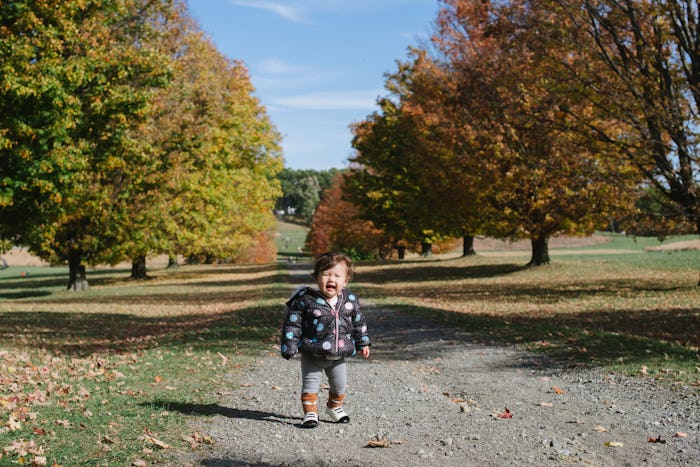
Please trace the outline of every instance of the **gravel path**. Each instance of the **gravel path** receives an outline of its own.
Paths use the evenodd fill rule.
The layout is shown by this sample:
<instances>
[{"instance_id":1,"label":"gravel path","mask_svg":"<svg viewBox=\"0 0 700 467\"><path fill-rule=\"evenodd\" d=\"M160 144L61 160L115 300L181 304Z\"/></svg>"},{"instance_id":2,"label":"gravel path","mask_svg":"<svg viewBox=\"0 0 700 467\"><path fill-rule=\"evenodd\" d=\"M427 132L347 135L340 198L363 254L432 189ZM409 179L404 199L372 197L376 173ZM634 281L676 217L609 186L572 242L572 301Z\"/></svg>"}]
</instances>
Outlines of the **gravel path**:
<instances>
[{"instance_id":1,"label":"gravel path","mask_svg":"<svg viewBox=\"0 0 700 467\"><path fill-rule=\"evenodd\" d=\"M301 429L299 357L285 362L274 347L262 354L256 368L242 378L240 387L221 397L217 414L205 420L199 431L214 438L215 444L200 448L181 461L203 466L322 466L404 466L409 465L478 466L617 465L700 465L700 401L698 389L686 386L660 387L647 380L610 375L595 370L565 369L539 356L510 347L487 345L475 335L451 330L417 318L364 305L373 342L371 359L348 359L348 396L345 407L351 417L350 424L332 424L322 412L320 425L314 429ZM501 418L508 407L512 418ZM325 404L327 389L321 398Z\"/></svg>"}]
</instances>

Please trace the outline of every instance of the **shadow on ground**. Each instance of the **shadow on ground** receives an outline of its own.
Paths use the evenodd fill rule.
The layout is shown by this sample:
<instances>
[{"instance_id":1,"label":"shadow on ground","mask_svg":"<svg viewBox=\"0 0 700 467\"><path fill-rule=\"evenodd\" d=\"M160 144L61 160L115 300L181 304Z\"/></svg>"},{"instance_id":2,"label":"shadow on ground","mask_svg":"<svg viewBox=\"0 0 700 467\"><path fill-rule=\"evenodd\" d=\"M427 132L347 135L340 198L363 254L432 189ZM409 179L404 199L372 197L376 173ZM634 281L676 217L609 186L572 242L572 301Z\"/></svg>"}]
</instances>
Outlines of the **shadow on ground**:
<instances>
[{"instance_id":1,"label":"shadow on ground","mask_svg":"<svg viewBox=\"0 0 700 467\"><path fill-rule=\"evenodd\" d=\"M142 404L140 405L150 406L154 405L168 411L172 411L181 413L185 415L210 416L218 415L230 418L239 418L260 421L265 421L275 423L293 425L298 424L298 418L291 418L287 416L270 412L246 409L240 409L227 407L216 404L196 404L183 402L162 400L155 400L157 401Z\"/></svg>"}]
</instances>

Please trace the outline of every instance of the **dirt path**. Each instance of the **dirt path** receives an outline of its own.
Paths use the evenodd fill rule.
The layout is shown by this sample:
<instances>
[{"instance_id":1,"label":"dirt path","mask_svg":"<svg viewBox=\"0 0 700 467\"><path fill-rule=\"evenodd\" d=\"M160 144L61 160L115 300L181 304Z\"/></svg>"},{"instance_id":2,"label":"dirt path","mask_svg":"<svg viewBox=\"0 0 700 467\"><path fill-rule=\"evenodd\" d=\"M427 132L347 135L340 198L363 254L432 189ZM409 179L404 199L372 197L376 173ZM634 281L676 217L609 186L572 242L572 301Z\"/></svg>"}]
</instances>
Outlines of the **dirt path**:
<instances>
[{"instance_id":1,"label":"dirt path","mask_svg":"<svg viewBox=\"0 0 700 467\"><path fill-rule=\"evenodd\" d=\"M215 444L190 454L184 461L203 466L280 465L388 466L425 465L459 466L546 465L696 465L700 455L700 403L697 387L656 387L653 382L604 374L595 370L567 370L537 355L528 354L512 347L489 345L472 334L456 332L423 320L365 305L373 341L372 357L367 361L357 358L349 360L349 384L346 410L352 415L350 424L340 425L324 421L316 429L300 429L300 379L299 360L284 361L275 347L261 355L257 367L243 378L240 386L221 396L214 414L198 429L215 440ZM499 418L507 406L513 418ZM648 442L651 437L663 442ZM370 443L385 447L367 447Z\"/></svg>"}]
</instances>

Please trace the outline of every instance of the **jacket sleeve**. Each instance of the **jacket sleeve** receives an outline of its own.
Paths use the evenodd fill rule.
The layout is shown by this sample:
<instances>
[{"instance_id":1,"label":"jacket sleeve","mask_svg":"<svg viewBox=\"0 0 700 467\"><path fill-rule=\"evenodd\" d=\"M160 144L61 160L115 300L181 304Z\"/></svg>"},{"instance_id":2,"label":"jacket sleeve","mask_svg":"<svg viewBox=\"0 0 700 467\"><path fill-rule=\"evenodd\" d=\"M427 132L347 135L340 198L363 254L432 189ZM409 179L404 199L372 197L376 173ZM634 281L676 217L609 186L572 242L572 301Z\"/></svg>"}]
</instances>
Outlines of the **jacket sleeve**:
<instances>
[{"instance_id":1,"label":"jacket sleeve","mask_svg":"<svg viewBox=\"0 0 700 467\"><path fill-rule=\"evenodd\" d=\"M299 352L299 344L301 339L302 329L302 321L303 313L300 304L300 297L294 296L286 303L287 307L286 316L282 327L281 344L280 346L281 354L285 359L289 359Z\"/></svg>"},{"instance_id":2,"label":"jacket sleeve","mask_svg":"<svg viewBox=\"0 0 700 467\"><path fill-rule=\"evenodd\" d=\"M368 334L366 318L362 312L358 299L356 301L352 317L353 333L353 338L355 342L356 349L359 350L367 346L371 346L371 342Z\"/></svg>"}]
</instances>

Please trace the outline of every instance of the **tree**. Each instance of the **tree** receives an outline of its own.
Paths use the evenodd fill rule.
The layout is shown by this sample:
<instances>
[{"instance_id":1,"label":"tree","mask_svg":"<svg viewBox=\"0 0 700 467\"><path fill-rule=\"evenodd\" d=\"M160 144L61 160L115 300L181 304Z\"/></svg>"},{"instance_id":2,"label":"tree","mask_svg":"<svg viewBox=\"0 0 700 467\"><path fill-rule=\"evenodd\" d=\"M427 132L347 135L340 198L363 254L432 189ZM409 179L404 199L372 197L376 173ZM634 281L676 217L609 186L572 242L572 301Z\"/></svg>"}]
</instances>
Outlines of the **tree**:
<instances>
[{"instance_id":1,"label":"tree","mask_svg":"<svg viewBox=\"0 0 700 467\"><path fill-rule=\"evenodd\" d=\"M426 50L410 49L412 63L400 64L398 72L389 76L387 87L401 100L402 112L416 126L420 141L420 151L415 151L411 157L420 161L413 167L424 167L415 173L416 183L423 187L422 199L429 207L428 213L436 230L442 234L463 239L463 255L474 255L473 240L475 235L486 232L489 225L488 218L493 214L485 196L488 192L489 173L485 173L480 160L473 157L476 152L469 134L464 134L463 115L465 110L460 99L456 98L459 83L453 79L452 70L447 62L429 58Z\"/></svg>"},{"instance_id":2,"label":"tree","mask_svg":"<svg viewBox=\"0 0 700 467\"><path fill-rule=\"evenodd\" d=\"M381 255L385 247L386 240L382 231L378 229L369 221L360 219L358 207L343 198L344 187L347 175L338 171L331 186L325 190L321 201L315 211L310 229L307 238L307 246L314 256L318 256L327 251L334 250L345 251L356 259L364 259L373 258Z\"/></svg>"},{"instance_id":3,"label":"tree","mask_svg":"<svg viewBox=\"0 0 700 467\"><path fill-rule=\"evenodd\" d=\"M698 160L700 91L700 16L697 2L688 0L647 1L589 0L577 1L560 0L551 2L543 1L543 6L557 15L555 21L567 27L559 32L560 40L570 48L570 60L550 64L562 81L568 83L568 91L583 96L592 103L597 112L584 115L574 109L565 109L576 128L592 135L622 154L645 176L648 183L669 202L678 207L666 212L679 212L700 231L700 169ZM555 25L551 20L546 26L551 28Z\"/></svg>"},{"instance_id":4,"label":"tree","mask_svg":"<svg viewBox=\"0 0 700 467\"><path fill-rule=\"evenodd\" d=\"M169 78L169 59L153 46L159 33L155 25L170 9L170 1L43 1L22 0L0 3L0 48L3 60L3 72L0 78L0 140L0 175L0 235L27 246L36 254L54 263L68 261L70 273L68 288L80 288L84 261L95 262L111 259L111 247L120 243L123 208L128 202L131 191L151 162L134 135L135 128L149 117L149 100L155 89L166 86Z\"/></svg>"},{"instance_id":5,"label":"tree","mask_svg":"<svg viewBox=\"0 0 700 467\"><path fill-rule=\"evenodd\" d=\"M352 159L351 175L346 182L347 199L360 208L360 217L370 221L385 233L399 253L399 258L403 258L406 249L415 243L423 242L425 231L432 231L433 222L427 213L430 209L425 198L425 188L418 183L416 175L425 169L415 154L419 149L420 141L416 133L418 130L414 123L402 110L400 105L387 98L379 99L380 112L375 112L364 121L353 126L354 135L352 144L357 153Z\"/></svg>"},{"instance_id":6,"label":"tree","mask_svg":"<svg viewBox=\"0 0 700 467\"><path fill-rule=\"evenodd\" d=\"M132 244L131 255L142 263L146 252L175 252L200 261L231 260L240 256L245 249L265 238L259 234L273 227L272 206L279 192L276 176L281 168L279 137L260 102L251 95L254 91L244 64L224 58L188 18L184 18L172 36L171 54L174 61L174 84L156 98L157 117L143 128L143 134L159 157L161 169L159 187L155 191L158 201L138 208L133 218L149 213L153 219L158 219L158 241L147 244L139 239Z\"/></svg>"},{"instance_id":7,"label":"tree","mask_svg":"<svg viewBox=\"0 0 700 467\"><path fill-rule=\"evenodd\" d=\"M283 212L287 216L305 225L310 225L315 210L321 199L322 193L330 187L337 172L337 168L324 171L284 168L279 176L283 195L276 201L276 209Z\"/></svg>"},{"instance_id":8,"label":"tree","mask_svg":"<svg viewBox=\"0 0 700 467\"><path fill-rule=\"evenodd\" d=\"M148 253L172 252L221 259L235 258L275 222L270 209L279 193L275 178L282 165L278 144L279 136L253 92L245 66L222 57L186 17L184 5L176 0L136 0L45 2L27 0L0 4L0 49L3 55L3 73L0 77L0 152L0 236L29 247L32 252L54 263L69 262L69 289L85 286L83 263L114 263L131 257L134 277L145 276L145 258Z\"/></svg>"},{"instance_id":9,"label":"tree","mask_svg":"<svg viewBox=\"0 0 700 467\"><path fill-rule=\"evenodd\" d=\"M655 236L662 239L670 235L678 235L689 234L695 231L695 226L689 223L682 213L677 212L680 208L677 204L668 204L668 198L652 186L648 186L641 189L635 203L636 211L632 214L623 218L615 220L619 228L624 230L628 235L641 236Z\"/></svg>"},{"instance_id":10,"label":"tree","mask_svg":"<svg viewBox=\"0 0 700 467\"><path fill-rule=\"evenodd\" d=\"M532 247L531 266L549 263L547 243L551 236L559 234L588 234L608 219L610 212L628 206L630 172L590 139L570 131L559 122L564 116L561 108L576 109L582 113L590 112L590 104L580 99L566 99L555 91L547 65L554 59L564 59L566 50L557 47L553 37L544 35L536 18L549 17L547 10L538 10L532 2L516 1L495 3L448 0L440 10L435 43L444 55L456 85L455 99L463 108L459 121L463 129L463 141L467 142L482 175L491 174L489 200L499 217L491 220L490 230L510 238L530 237Z\"/></svg>"}]
</instances>

